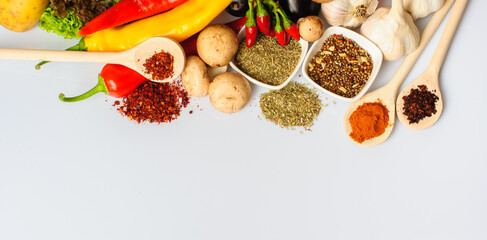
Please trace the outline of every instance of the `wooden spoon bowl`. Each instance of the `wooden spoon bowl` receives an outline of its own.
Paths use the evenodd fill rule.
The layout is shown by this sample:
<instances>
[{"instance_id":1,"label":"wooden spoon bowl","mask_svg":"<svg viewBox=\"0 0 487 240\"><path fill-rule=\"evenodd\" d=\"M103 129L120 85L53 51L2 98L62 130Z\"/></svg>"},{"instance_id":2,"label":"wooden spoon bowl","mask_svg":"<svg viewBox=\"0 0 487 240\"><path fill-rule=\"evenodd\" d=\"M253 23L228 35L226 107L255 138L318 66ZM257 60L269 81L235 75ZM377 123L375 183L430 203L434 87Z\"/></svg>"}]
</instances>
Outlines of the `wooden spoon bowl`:
<instances>
[{"instance_id":1,"label":"wooden spoon bowl","mask_svg":"<svg viewBox=\"0 0 487 240\"><path fill-rule=\"evenodd\" d=\"M361 143L354 141L355 143L366 146L374 146L382 143L388 139L393 129L394 124L395 120L395 92L383 87L376 90L367 94L361 98L357 101L352 103L347 110L345 114L344 121L344 127L345 131L349 137L353 140L350 136L352 132L352 128L349 119L352 114L357 108L365 103L372 102L379 102L383 104L388 110L389 122L386 128L384 133L379 136L365 141Z\"/></svg>"},{"instance_id":2,"label":"wooden spoon bowl","mask_svg":"<svg viewBox=\"0 0 487 240\"><path fill-rule=\"evenodd\" d=\"M399 118L400 122L412 129L421 130L427 128L431 126L437 122L442 113L443 107L443 101L441 93L439 86L438 76L433 73L429 72L425 72L413 82L401 91L397 99L396 105L398 120ZM412 89L417 89L421 85L425 85L427 88L427 90L435 94L439 98L435 104L436 113L430 117L426 117L417 123L410 124L408 119L404 112L404 101L403 97L409 95Z\"/></svg>"},{"instance_id":3,"label":"wooden spoon bowl","mask_svg":"<svg viewBox=\"0 0 487 240\"><path fill-rule=\"evenodd\" d=\"M48 61L79 62L92 62L103 63L120 64L133 69L150 80L158 82L169 82L176 78L182 73L185 63L185 55L183 50L179 43L169 38L161 37L154 37L128 50L121 52L95 52L73 51L32 50L24 49L0 49L0 59L14 59L25 60ZM168 52L174 57L173 70L173 75L165 79L153 79L152 75L147 73L144 66L145 60L162 51Z\"/></svg>"}]
</instances>

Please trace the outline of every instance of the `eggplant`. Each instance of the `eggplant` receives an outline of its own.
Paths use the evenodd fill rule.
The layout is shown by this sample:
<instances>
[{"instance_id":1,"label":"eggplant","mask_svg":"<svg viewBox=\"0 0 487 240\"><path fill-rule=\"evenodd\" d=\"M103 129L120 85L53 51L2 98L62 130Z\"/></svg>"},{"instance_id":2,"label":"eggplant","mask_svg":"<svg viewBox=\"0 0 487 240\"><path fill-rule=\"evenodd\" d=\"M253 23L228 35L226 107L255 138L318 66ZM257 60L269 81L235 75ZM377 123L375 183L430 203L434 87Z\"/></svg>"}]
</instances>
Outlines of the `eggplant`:
<instances>
[{"instance_id":1,"label":"eggplant","mask_svg":"<svg viewBox=\"0 0 487 240\"><path fill-rule=\"evenodd\" d=\"M244 17L249 8L248 4L248 0L233 0L230 5L226 8L226 11L231 15L237 17Z\"/></svg>"},{"instance_id":2,"label":"eggplant","mask_svg":"<svg viewBox=\"0 0 487 240\"><path fill-rule=\"evenodd\" d=\"M311 0L280 0L279 2L283 8L285 12L286 12L293 22L297 22L298 19L304 17L312 15L318 15L320 10L321 4L314 2Z\"/></svg>"}]
</instances>

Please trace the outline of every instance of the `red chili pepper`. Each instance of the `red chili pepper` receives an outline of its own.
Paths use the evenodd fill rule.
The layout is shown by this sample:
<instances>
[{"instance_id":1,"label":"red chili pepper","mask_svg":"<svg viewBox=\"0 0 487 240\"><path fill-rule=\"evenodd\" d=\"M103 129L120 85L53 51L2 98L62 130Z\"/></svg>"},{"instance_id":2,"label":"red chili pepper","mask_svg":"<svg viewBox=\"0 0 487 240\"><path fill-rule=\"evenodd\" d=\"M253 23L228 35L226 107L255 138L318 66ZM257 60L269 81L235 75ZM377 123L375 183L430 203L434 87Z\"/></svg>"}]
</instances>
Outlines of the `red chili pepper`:
<instances>
[{"instance_id":1,"label":"red chili pepper","mask_svg":"<svg viewBox=\"0 0 487 240\"><path fill-rule=\"evenodd\" d=\"M270 16L268 12L265 8L264 3L263 5L262 0L257 0L257 24L259 28L260 32L261 32L267 35L270 35Z\"/></svg>"},{"instance_id":2,"label":"red chili pepper","mask_svg":"<svg viewBox=\"0 0 487 240\"><path fill-rule=\"evenodd\" d=\"M245 25L246 27L246 45L248 48L252 47L256 40L258 33L258 29L255 16L254 5L254 0L249 0L249 9L246 14L247 20Z\"/></svg>"},{"instance_id":3,"label":"red chili pepper","mask_svg":"<svg viewBox=\"0 0 487 240\"><path fill-rule=\"evenodd\" d=\"M281 46L285 46L286 44L286 32L284 31L282 26L281 23L279 15L277 12L274 12L276 17L275 35L276 35L278 41Z\"/></svg>"},{"instance_id":4,"label":"red chili pepper","mask_svg":"<svg viewBox=\"0 0 487 240\"><path fill-rule=\"evenodd\" d=\"M197 43L196 45L199 32L191 37L180 43L183 48L185 52L186 56L197 55L197 47L196 49ZM225 24L231 28L238 34L243 27L244 27L247 20L246 16L236 20Z\"/></svg>"},{"instance_id":5,"label":"red chili pepper","mask_svg":"<svg viewBox=\"0 0 487 240\"><path fill-rule=\"evenodd\" d=\"M117 98L126 96L136 89L140 85L148 80L143 76L137 72L129 68L122 65L112 64L107 64L102 70L98 77L98 81L97 85L87 92L81 95L74 97L65 97L65 95L61 93L59 96L59 99L64 102L75 102L83 100L90 97L95 94L101 92Z\"/></svg>"},{"instance_id":6,"label":"red chili pepper","mask_svg":"<svg viewBox=\"0 0 487 240\"><path fill-rule=\"evenodd\" d=\"M273 18L271 18L271 23L270 32L269 36L271 37L275 37L275 32L276 20Z\"/></svg>"},{"instance_id":7,"label":"red chili pepper","mask_svg":"<svg viewBox=\"0 0 487 240\"><path fill-rule=\"evenodd\" d=\"M276 12L280 14L282 18L283 25L286 32L294 38L299 41L300 37L298 29L295 23L290 20L290 19L284 11L281 6L280 6L273 0L264 0L266 4L272 6L274 12L276 13Z\"/></svg>"},{"instance_id":8,"label":"red chili pepper","mask_svg":"<svg viewBox=\"0 0 487 240\"><path fill-rule=\"evenodd\" d=\"M92 20L81 29L78 34L81 36L88 35L104 29L115 27L126 23L144 18L169 10L184 3L189 0L122 0Z\"/></svg>"}]
</instances>

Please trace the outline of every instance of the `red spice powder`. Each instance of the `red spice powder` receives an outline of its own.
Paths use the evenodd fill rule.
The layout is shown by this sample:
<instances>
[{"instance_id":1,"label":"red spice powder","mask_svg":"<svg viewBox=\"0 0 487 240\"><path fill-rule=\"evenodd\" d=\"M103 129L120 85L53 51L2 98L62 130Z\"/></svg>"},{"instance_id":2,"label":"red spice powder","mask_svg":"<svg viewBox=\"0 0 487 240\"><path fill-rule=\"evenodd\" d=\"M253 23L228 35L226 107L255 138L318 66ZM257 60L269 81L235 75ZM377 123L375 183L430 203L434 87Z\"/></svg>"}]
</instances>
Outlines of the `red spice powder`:
<instances>
[{"instance_id":1,"label":"red spice powder","mask_svg":"<svg viewBox=\"0 0 487 240\"><path fill-rule=\"evenodd\" d=\"M350 115L349 120L352 130L350 136L355 142L361 143L365 141L382 135L389 124L389 110L382 103L378 101L379 102L368 102L361 105Z\"/></svg>"},{"instance_id":2,"label":"red spice powder","mask_svg":"<svg viewBox=\"0 0 487 240\"><path fill-rule=\"evenodd\" d=\"M170 53L163 51L160 52L155 54L146 60L144 64L146 74L151 74L153 79L156 80L163 80L170 77L174 74L173 68L174 62L174 58Z\"/></svg>"},{"instance_id":3,"label":"red spice powder","mask_svg":"<svg viewBox=\"0 0 487 240\"><path fill-rule=\"evenodd\" d=\"M141 85L129 95L123 98L121 107L120 105L117 110L123 115L139 123L143 122L158 123L168 123L180 116L181 110L189 105L189 98L188 94L185 90L180 81L169 83L158 83L147 81Z\"/></svg>"}]
</instances>

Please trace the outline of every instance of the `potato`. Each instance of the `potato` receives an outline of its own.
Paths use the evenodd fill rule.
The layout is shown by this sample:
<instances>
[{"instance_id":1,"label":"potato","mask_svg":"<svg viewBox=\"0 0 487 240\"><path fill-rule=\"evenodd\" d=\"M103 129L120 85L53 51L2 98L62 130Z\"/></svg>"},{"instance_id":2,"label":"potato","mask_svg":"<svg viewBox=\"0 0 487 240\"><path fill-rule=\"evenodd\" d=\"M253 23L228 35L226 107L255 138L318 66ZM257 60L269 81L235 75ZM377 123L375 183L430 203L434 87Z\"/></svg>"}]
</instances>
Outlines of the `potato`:
<instances>
[{"instance_id":1,"label":"potato","mask_svg":"<svg viewBox=\"0 0 487 240\"><path fill-rule=\"evenodd\" d=\"M210 78L208 74L208 70L205 63L197 56L189 56L186 60L185 67L181 75L182 84L190 95L197 97L202 97L207 96L210 82Z\"/></svg>"},{"instance_id":2,"label":"potato","mask_svg":"<svg viewBox=\"0 0 487 240\"><path fill-rule=\"evenodd\" d=\"M231 60L236 53L238 49L238 39L236 34L230 27L223 25L213 25L204 29L199 35L197 39L197 50L198 54L204 62L210 66L215 67L221 67L227 65Z\"/></svg>"},{"instance_id":3,"label":"potato","mask_svg":"<svg viewBox=\"0 0 487 240\"><path fill-rule=\"evenodd\" d=\"M300 36L306 41L311 42L313 42L321 38L325 30L325 26L323 20L317 16L308 16L298 20L298 27Z\"/></svg>"},{"instance_id":4,"label":"potato","mask_svg":"<svg viewBox=\"0 0 487 240\"><path fill-rule=\"evenodd\" d=\"M49 0L0 0L0 25L1 25L10 30L18 32L24 32L29 30L33 28L39 21L43 11L49 5Z\"/></svg>"},{"instance_id":5,"label":"potato","mask_svg":"<svg viewBox=\"0 0 487 240\"><path fill-rule=\"evenodd\" d=\"M234 113L239 111L245 107L249 101L251 96L251 87L248 81L241 75L237 73L230 72L226 72L216 76L210 84L209 89L210 103L218 110L225 113Z\"/></svg>"}]
</instances>

